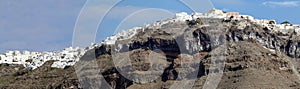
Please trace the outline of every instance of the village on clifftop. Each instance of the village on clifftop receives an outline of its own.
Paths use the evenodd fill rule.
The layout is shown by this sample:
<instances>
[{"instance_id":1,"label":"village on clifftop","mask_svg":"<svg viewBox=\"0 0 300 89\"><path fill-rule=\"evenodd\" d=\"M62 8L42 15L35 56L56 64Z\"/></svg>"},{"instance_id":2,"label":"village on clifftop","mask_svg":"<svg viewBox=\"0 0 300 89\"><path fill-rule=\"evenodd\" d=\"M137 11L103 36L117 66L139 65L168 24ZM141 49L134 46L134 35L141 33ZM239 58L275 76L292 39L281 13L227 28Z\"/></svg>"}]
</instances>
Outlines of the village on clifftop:
<instances>
[{"instance_id":1,"label":"village on clifftop","mask_svg":"<svg viewBox=\"0 0 300 89\"><path fill-rule=\"evenodd\" d=\"M32 69L33 70L41 66L46 62L52 60L55 62L51 65L51 67L58 68L64 68L67 66L71 66L75 65L86 52L87 51L99 46L94 44L86 48L77 48L79 47L74 48L70 47L58 52L33 52L25 51L21 53L20 51L8 51L4 54L0 54L0 64L11 64L22 65L26 68ZM171 22L169 21L174 22L190 20L194 20L197 18L220 18L226 20L230 19L231 20L238 20L245 19L260 25L269 29L272 29L282 31L290 29L293 29L296 33L300 33L300 25L295 25L288 22L282 22L281 24L277 24L275 20L265 20L255 19L254 17L247 15L242 15L238 12L224 12L224 11L213 8L207 13L195 13L191 15L188 15L188 14L184 12L180 13L177 13L175 18L171 20L158 22L153 24L152 25L152 26L156 27ZM145 27L135 27L135 28L124 31L119 33L104 40L100 45L103 44L114 44L114 43L118 38L122 38L124 39L132 37L136 32L137 29L144 29ZM146 25L146 27L147 27L151 26L150 25Z\"/></svg>"}]
</instances>

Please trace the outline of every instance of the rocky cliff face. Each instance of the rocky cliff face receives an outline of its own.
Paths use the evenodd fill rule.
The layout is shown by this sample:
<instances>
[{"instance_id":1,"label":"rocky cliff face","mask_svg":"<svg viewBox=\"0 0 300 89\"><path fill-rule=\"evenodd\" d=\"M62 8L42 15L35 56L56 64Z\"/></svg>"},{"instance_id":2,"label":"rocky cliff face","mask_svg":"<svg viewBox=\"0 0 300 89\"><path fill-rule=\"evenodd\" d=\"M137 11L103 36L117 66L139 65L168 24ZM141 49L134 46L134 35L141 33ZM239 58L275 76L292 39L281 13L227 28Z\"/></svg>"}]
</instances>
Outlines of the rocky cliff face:
<instances>
[{"instance_id":1,"label":"rocky cliff face","mask_svg":"<svg viewBox=\"0 0 300 89\"><path fill-rule=\"evenodd\" d=\"M167 62L161 62L164 64L168 64L163 66L164 70L162 75L159 74L162 72L154 72L150 74L138 73L144 76L155 75L160 75L160 79L155 80L147 85L153 88L169 88L169 82L172 80L178 80L187 78L183 76L194 74L192 73L197 72L197 78L201 79L205 77L210 73L209 66L212 62L207 61L210 57L213 50L225 45L223 53L226 59L224 69L227 73L231 74L232 72L242 71L245 73L252 72L260 74L266 74L261 70L271 70L270 72L275 73L279 72L279 74L273 75L269 75L280 77L280 74L287 74L284 76L290 76L294 78L283 79L288 83L282 87L276 85L277 83L271 82L272 78L270 80L270 85L263 86L266 88L272 88L271 85L276 88L292 88L299 87L299 82L297 76L298 71L292 70L296 66L290 64L298 64L290 62L291 59L295 63L300 57L300 51L299 34L295 33L294 30L278 31L264 27L247 20L238 20L225 21L221 19L210 19L212 18L204 19L203 17L201 24L190 25L182 22L167 24L158 29L152 28L146 28L146 30L140 30L136 35L129 39L116 41L116 44L112 45L104 45L96 49L97 57L106 54L113 56L125 53L132 56L137 55L146 55L148 54L137 54L133 53L139 50L139 53L146 51L151 51L160 50L161 54L165 55ZM133 60L131 62L138 71L146 71L151 66L151 62L143 62L151 59L147 59L147 56L142 58L134 57L129 59L137 59L140 61ZM133 84L130 88L142 87L138 83L144 83L150 79L144 78L139 78L137 82L133 82ZM233 86L224 86L224 81L220 83L225 87L234 88L237 88ZM198 59L202 61L195 61L195 57L198 57ZM190 62L182 62L182 59L189 61ZM161 69L161 67L153 66L157 69ZM203 87L201 83L198 87ZM188 65L186 68L182 65ZM126 81L118 81L122 83ZM262 87L261 85L257 85L258 87ZM243 87L247 89L251 87ZM186 58L182 56L187 55ZM262 78L268 76L261 76ZM252 80L246 80L249 81L256 81ZM223 88L221 85L219 88ZM196 65L198 66L191 66Z\"/></svg>"},{"instance_id":2,"label":"rocky cliff face","mask_svg":"<svg viewBox=\"0 0 300 89\"><path fill-rule=\"evenodd\" d=\"M161 29L147 28L146 27L146 31L141 31L136 35L130 39L126 40L121 40L117 41L115 45L104 45L97 49L101 52L99 55L104 54L103 52L110 53L111 50L107 50L113 47L113 51L122 52L128 51L141 48L150 50L159 49L164 51L168 51L175 52L184 51L190 53L195 53L203 51L209 51L216 47L225 43L226 42L230 43L231 42L245 41L252 42L256 42L270 50L279 51L284 53L291 57L299 58L300 56L299 51L300 53L299 37L299 33L294 32L294 28L286 31L281 31L270 29L264 27L254 23L247 20L241 20L237 21L233 20L229 22L226 22L221 19L202 19L202 25L197 25L193 27L189 27L186 23L174 23L165 25Z\"/></svg>"},{"instance_id":3,"label":"rocky cliff face","mask_svg":"<svg viewBox=\"0 0 300 89\"><path fill-rule=\"evenodd\" d=\"M112 46L114 51L121 52L129 51L140 48L152 50L157 49L163 50L165 52L169 51L171 52L180 53L180 51L191 53L191 54L204 51L210 51L216 47L225 43L235 42L242 41L253 42L258 43L264 47L271 50L283 52L284 53L291 57L300 58L300 53L299 32L298 34L294 32L294 29L286 30L289 32L281 31L274 31L276 30L266 28L252 22L245 20L241 20L237 21L233 20L229 22L226 22L221 19L202 19L202 25L197 25L190 27L184 23L175 23L166 25L160 29L146 28L146 31L141 31L136 35L130 39L126 40L117 41L115 45L104 45L99 47L97 52L100 52L99 55L106 54L102 52L110 53Z\"/></svg>"}]
</instances>

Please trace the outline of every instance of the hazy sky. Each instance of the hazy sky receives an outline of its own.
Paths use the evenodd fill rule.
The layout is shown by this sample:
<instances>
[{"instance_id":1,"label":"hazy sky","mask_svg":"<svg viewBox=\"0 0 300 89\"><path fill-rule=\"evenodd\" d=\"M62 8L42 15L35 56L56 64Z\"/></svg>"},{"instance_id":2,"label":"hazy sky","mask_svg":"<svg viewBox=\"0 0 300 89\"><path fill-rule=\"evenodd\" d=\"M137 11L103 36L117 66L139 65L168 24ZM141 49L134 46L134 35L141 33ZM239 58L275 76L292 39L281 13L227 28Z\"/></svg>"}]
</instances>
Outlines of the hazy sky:
<instances>
[{"instance_id":1,"label":"hazy sky","mask_svg":"<svg viewBox=\"0 0 300 89\"><path fill-rule=\"evenodd\" d=\"M76 23L77 18L81 11L87 0L0 0L0 54L8 50L18 50L41 51L48 51L59 50L72 45L72 39L74 27ZM132 15L128 20L126 23L133 23L130 25L122 25L119 27L126 26L123 28L129 28L136 25L142 25L147 23L140 22L143 21L148 20L155 16L150 13L142 13L134 15L131 14L139 10L150 8L157 8L161 9L161 16L158 17L169 17L168 11L172 13L181 12L186 12L191 13L192 11L186 5L175 0L158 0L124 0L124 1L114 6L111 11L107 14L99 27L96 38L96 42L98 43L106 37L114 34L116 29L121 21L129 15ZM228 12L235 11L253 16L260 19L276 19L278 22L289 21L293 23L300 23L300 0L211 0L212 4L215 8L221 9ZM106 3L96 3L86 7L96 12L95 13L103 11L102 7L106 7ZM139 19L137 20L132 20L132 18ZM156 10L147 10L151 12ZM154 18L159 19L161 18Z\"/></svg>"}]
</instances>

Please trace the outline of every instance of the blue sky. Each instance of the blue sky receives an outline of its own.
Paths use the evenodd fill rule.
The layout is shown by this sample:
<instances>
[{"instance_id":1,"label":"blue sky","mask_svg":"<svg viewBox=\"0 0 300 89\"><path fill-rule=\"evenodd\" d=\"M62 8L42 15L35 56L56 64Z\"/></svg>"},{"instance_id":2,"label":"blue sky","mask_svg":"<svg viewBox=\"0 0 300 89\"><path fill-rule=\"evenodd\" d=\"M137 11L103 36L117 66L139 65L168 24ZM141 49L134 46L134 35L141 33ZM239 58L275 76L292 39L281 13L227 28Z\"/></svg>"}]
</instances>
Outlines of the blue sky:
<instances>
[{"instance_id":1,"label":"blue sky","mask_svg":"<svg viewBox=\"0 0 300 89\"><path fill-rule=\"evenodd\" d=\"M50 51L59 50L72 45L72 38L75 24L83 6L84 6L87 0L0 0L0 54L8 50L18 50L41 51ZM186 5L175 0L153 0L125 0L113 7L111 11L103 18L102 24L99 25L99 28L96 34L96 44L106 37L114 34L116 28L124 29L133 27L133 26L146 24L162 18L166 18L170 17L170 13L183 12L193 12ZM300 23L300 0L211 0L212 4L215 8L221 9L228 12L235 11L253 16L260 19L276 19L278 22L289 21L293 23ZM102 9L107 6L107 3L95 3L87 6L88 9L95 12L95 16L99 12L106 11ZM157 12L156 14L146 13L139 13L132 15L135 12L140 10ZM119 26L123 19L129 20L122 23L126 23ZM149 8L160 8L158 9L153 9L143 10ZM161 16L154 16L158 14L158 11ZM209 4L198 4L203 6ZM147 22L142 22L142 21L150 20ZM94 18L88 18L92 20Z\"/></svg>"}]
</instances>

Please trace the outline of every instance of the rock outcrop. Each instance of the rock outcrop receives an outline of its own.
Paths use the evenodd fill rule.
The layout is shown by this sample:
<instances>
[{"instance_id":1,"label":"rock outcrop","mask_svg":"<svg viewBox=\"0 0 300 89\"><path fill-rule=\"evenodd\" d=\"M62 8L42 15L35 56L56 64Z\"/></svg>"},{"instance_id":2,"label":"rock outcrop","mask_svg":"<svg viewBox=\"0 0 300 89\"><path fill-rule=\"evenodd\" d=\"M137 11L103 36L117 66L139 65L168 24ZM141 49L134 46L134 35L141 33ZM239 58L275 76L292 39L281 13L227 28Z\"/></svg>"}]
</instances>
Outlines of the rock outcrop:
<instances>
[{"instance_id":1,"label":"rock outcrop","mask_svg":"<svg viewBox=\"0 0 300 89\"><path fill-rule=\"evenodd\" d=\"M283 77L279 74L289 74L285 77L292 77L295 79L289 78L284 80L290 84L285 87L274 87L277 88L286 88L299 87L299 81L296 75L297 71L292 71L292 64L289 60L300 58L299 46L299 35L292 31L284 32L272 30L247 20L237 20L225 21L221 19L214 19L208 18L206 19L202 19L202 24L191 26L185 23L176 23L165 25L160 29L147 28L145 31L141 31L131 38L124 40L116 41L116 44L107 46L110 49L113 56L126 52L134 52L140 50L149 51L160 50L166 57L168 66L166 66L160 79L154 81L161 81L160 86L154 88L171 87L164 83L166 83L172 80L174 81L184 79L186 79L186 76L197 72L197 78L207 77L210 72L209 68L210 62L205 61L205 59L209 59L211 55L209 55L211 52L222 45L224 46L225 51L223 52L225 61L224 72L231 74L231 72L241 72L239 71L253 72L258 71L258 74L266 74L261 71L264 70L270 70L270 72L276 74L272 76ZM270 79L270 85L263 85L266 88L272 88L271 85L274 86L278 83L271 82L272 77ZM149 66L148 63L142 62L142 64L137 63L137 61L130 61L134 64ZM96 52L107 48L101 46ZM146 69L140 68L136 68L140 71L146 71L148 67ZM133 59L145 60L144 58L134 57ZM194 56L201 55L196 58L203 61L196 61ZM148 81L146 77L138 81ZM181 58L185 53L189 57ZM182 68L183 64L189 67L187 68ZM190 62L182 62L182 59L189 61ZM150 86L157 84L152 82ZM137 83L132 85L138 87ZM255 85L255 86L262 87L262 85ZM219 88L223 88L223 83ZM154 76L159 74L150 74ZM256 80L248 80L252 82ZM247 89L251 87L243 87ZM102 54L98 54L100 57ZM141 55L140 53L135 55ZM233 82L239 82L238 80ZM228 88L234 88L233 86ZM191 66L196 65L198 66Z\"/></svg>"}]
</instances>

